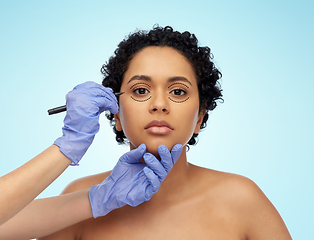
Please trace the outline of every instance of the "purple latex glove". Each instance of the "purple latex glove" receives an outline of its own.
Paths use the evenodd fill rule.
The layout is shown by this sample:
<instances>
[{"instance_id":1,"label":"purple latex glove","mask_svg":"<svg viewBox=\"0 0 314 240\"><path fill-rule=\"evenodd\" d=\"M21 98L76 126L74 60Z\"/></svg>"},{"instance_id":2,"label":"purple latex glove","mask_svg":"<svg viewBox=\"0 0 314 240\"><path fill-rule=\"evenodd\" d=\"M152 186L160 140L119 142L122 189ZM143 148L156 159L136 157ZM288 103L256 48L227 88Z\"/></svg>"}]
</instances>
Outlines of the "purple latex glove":
<instances>
[{"instance_id":1,"label":"purple latex glove","mask_svg":"<svg viewBox=\"0 0 314 240\"><path fill-rule=\"evenodd\" d=\"M77 86L66 95L66 104L67 112L64 120L63 135L54 142L54 144L60 147L60 151L72 161L72 165L78 165L78 163L86 152L93 140L95 135L99 130L99 116L103 111L108 110L114 114L117 114L119 109L115 95L113 94L113 90L91 81L90 82L86 82Z\"/></svg>"},{"instance_id":2,"label":"purple latex glove","mask_svg":"<svg viewBox=\"0 0 314 240\"><path fill-rule=\"evenodd\" d=\"M150 200L154 193L158 191L161 184L179 157L182 151L182 145L178 144L173 147L170 154L168 149L165 145L161 145L157 148L161 159L160 161L153 155L149 153L146 153L146 147L144 143L137 148L126 153L121 157L109 176L101 183L92 187L89 192L90 201L94 218L108 214L112 210L125 206L125 205L136 206L146 201ZM139 161L143 156L145 163Z\"/></svg>"}]
</instances>

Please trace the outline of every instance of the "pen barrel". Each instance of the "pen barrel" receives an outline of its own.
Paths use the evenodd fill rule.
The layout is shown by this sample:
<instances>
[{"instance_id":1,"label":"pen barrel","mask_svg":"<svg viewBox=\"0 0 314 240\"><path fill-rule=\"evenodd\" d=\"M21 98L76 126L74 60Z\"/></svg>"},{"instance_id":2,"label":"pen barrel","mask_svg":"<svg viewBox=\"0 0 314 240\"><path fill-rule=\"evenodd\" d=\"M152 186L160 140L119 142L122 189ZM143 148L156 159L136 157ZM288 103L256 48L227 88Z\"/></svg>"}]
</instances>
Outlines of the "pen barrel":
<instances>
[{"instance_id":1,"label":"pen barrel","mask_svg":"<svg viewBox=\"0 0 314 240\"><path fill-rule=\"evenodd\" d=\"M66 111L66 105L65 105L63 106L62 106L51 109L48 110L48 114L50 115L55 114Z\"/></svg>"}]
</instances>

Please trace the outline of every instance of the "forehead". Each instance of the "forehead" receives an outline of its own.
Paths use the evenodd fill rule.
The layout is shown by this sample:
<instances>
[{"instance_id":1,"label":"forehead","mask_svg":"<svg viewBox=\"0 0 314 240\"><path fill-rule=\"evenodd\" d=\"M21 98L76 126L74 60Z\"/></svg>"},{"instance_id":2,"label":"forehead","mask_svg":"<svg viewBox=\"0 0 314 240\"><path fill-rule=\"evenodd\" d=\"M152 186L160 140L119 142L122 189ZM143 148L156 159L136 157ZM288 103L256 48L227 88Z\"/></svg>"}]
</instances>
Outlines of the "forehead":
<instances>
[{"instance_id":1,"label":"forehead","mask_svg":"<svg viewBox=\"0 0 314 240\"><path fill-rule=\"evenodd\" d=\"M124 84L131 78L135 75L146 75L151 77L152 79L156 78L166 78L178 76L182 76L196 83L196 76L193 68L189 60L178 51L170 47L151 46L143 49L137 53L135 55L130 61L129 66L123 77L123 82Z\"/></svg>"}]
</instances>

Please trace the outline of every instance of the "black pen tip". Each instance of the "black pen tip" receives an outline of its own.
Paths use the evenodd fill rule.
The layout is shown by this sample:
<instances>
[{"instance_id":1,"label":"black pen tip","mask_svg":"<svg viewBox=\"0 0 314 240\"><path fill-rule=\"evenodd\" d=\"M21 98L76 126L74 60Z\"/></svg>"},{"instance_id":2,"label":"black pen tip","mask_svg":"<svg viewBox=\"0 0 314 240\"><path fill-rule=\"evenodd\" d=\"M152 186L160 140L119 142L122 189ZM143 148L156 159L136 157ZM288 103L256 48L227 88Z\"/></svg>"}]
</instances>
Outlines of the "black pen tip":
<instances>
[{"instance_id":1,"label":"black pen tip","mask_svg":"<svg viewBox=\"0 0 314 240\"><path fill-rule=\"evenodd\" d=\"M119 96L125 93L126 92L118 92L113 94L116 96Z\"/></svg>"}]
</instances>

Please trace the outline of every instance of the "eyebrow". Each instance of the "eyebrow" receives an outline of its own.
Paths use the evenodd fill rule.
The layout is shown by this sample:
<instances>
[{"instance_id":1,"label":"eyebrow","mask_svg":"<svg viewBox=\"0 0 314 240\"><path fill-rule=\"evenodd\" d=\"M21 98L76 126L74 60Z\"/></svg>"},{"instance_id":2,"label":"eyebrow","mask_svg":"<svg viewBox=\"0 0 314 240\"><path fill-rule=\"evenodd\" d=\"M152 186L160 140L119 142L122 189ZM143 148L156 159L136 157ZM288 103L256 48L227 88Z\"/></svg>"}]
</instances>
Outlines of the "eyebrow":
<instances>
[{"instance_id":1,"label":"eyebrow","mask_svg":"<svg viewBox=\"0 0 314 240\"><path fill-rule=\"evenodd\" d=\"M143 75L134 75L127 83L127 84L134 80L142 80L149 81L150 83L151 79L149 76Z\"/></svg>"},{"instance_id":2,"label":"eyebrow","mask_svg":"<svg viewBox=\"0 0 314 240\"><path fill-rule=\"evenodd\" d=\"M127 84L134 80L142 80L150 82L152 81L150 77L146 75L134 75L127 83ZM172 77L168 79L168 82L173 82L180 81L185 82L191 85L192 87L192 83L186 78L182 76L174 76L176 77Z\"/></svg>"},{"instance_id":3,"label":"eyebrow","mask_svg":"<svg viewBox=\"0 0 314 240\"><path fill-rule=\"evenodd\" d=\"M170 82L180 81L190 84L192 87L192 84L187 78L180 76L174 76L176 77L172 77L167 81Z\"/></svg>"}]
</instances>

